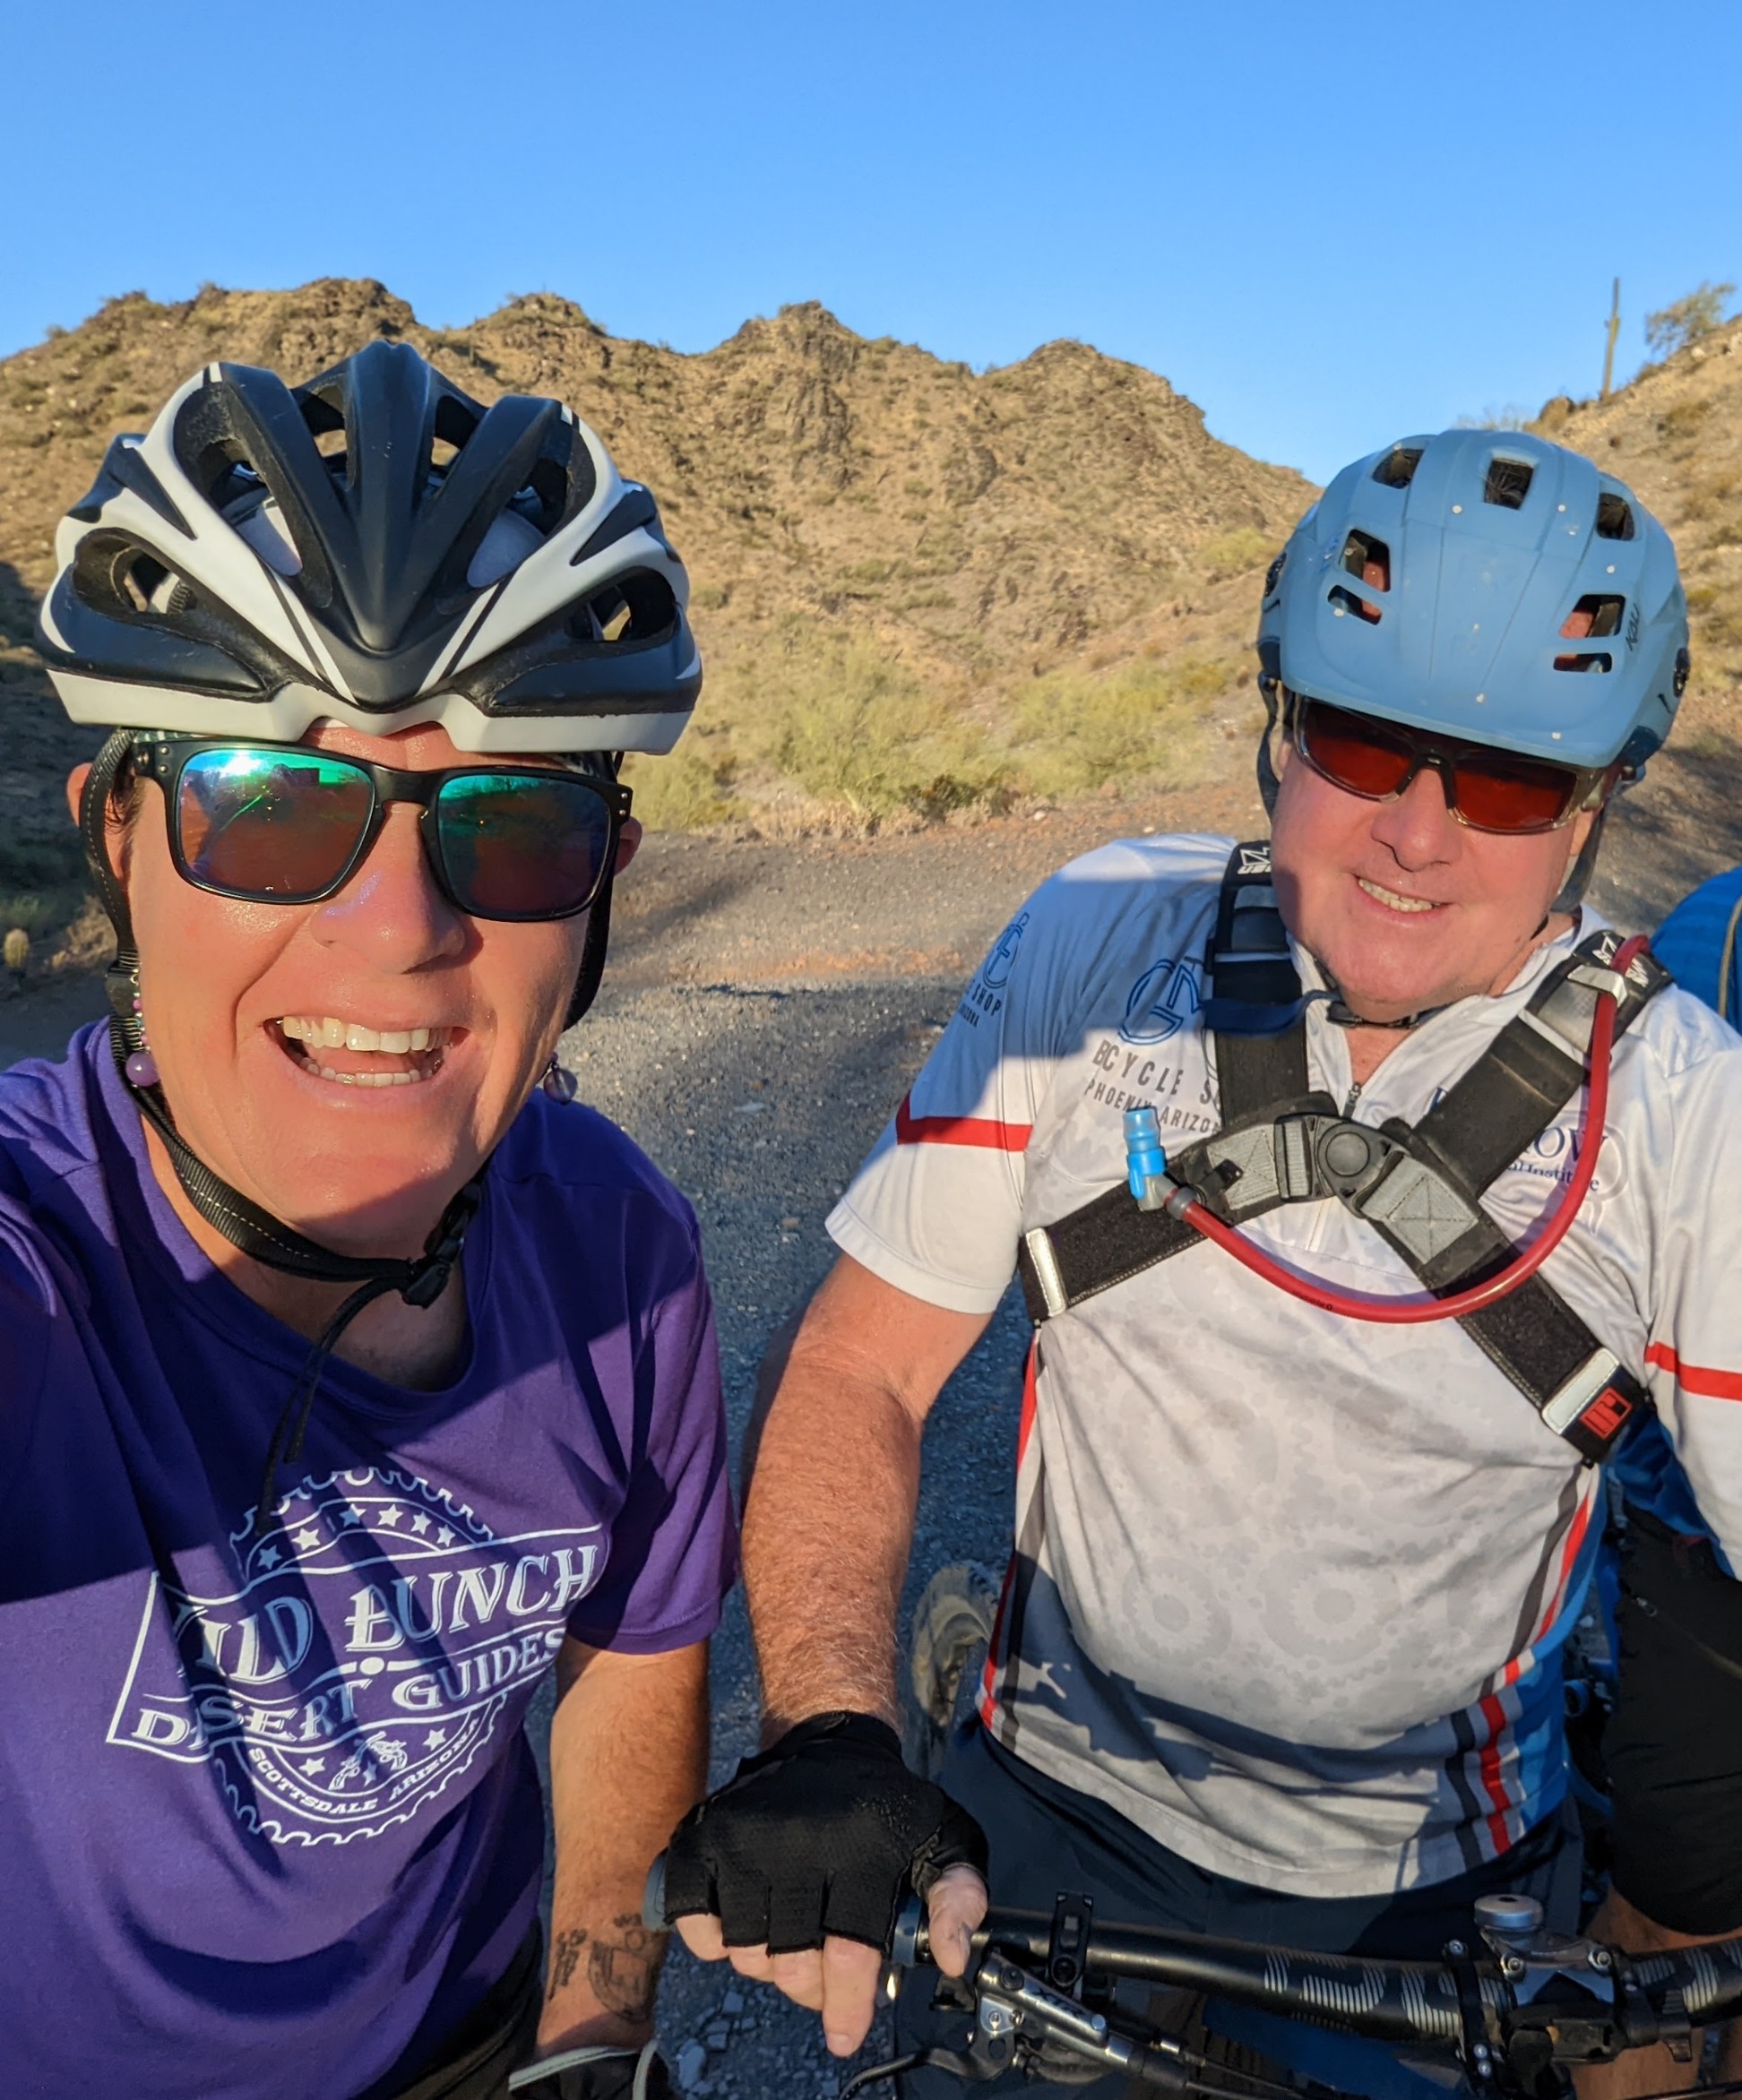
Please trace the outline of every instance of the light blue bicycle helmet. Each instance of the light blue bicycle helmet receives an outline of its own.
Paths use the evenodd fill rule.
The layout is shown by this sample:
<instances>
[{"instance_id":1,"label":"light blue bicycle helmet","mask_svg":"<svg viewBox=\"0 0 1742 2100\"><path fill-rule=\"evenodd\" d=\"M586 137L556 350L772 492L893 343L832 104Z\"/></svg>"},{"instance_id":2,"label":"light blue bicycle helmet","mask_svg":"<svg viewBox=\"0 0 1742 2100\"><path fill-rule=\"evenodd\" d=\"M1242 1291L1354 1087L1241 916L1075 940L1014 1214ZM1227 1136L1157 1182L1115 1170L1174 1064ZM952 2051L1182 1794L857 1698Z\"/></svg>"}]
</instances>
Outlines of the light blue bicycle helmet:
<instances>
[{"instance_id":1,"label":"light blue bicycle helmet","mask_svg":"<svg viewBox=\"0 0 1742 2100\"><path fill-rule=\"evenodd\" d=\"M1575 452L1512 431L1455 430L1405 439L1343 469L1301 520L1267 578L1258 641L1262 684L1273 727L1281 696L1289 693L1572 767L1640 769L1668 735L1688 677L1686 606L1669 537L1626 487ZM1268 804L1275 791L1266 737L1258 769Z\"/></svg>"}]
</instances>

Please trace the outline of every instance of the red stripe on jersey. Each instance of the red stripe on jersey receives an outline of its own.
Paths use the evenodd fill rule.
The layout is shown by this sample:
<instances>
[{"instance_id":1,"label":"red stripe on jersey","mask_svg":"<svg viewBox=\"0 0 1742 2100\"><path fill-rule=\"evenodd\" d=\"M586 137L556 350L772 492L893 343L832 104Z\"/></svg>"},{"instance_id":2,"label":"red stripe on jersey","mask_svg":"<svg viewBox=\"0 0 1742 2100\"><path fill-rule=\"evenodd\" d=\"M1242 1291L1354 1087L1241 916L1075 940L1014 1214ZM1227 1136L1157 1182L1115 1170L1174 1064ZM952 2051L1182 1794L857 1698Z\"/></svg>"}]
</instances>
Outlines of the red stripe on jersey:
<instances>
[{"instance_id":1,"label":"red stripe on jersey","mask_svg":"<svg viewBox=\"0 0 1742 2100\"><path fill-rule=\"evenodd\" d=\"M1682 1363L1673 1347L1662 1343L1652 1343L1645 1352L1646 1364L1670 1373L1686 1390L1697 1395L1729 1400L1742 1400L1742 1373Z\"/></svg>"},{"instance_id":2,"label":"red stripe on jersey","mask_svg":"<svg viewBox=\"0 0 1742 2100\"><path fill-rule=\"evenodd\" d=\"M1013 1553L1006 1566L992 1634L989 1640L983 1671L979 1708L982 1722L989 1728L993 1725L997 1700L996 1682L1004 1663L1003 1647L1006 1620L1015 1580L1016 1565ZM1033 1425L1037 1404L1038 1335L1031 1340L1026 1363L1019 1429L1017 1464L1020 1472Z\"/></svg>"},{"instance_id":3,"label":"red stripe on jersey","mask_svg":"<svg viewBox=\"0 0 1742 2100\"><path fill-rule=\"evenodd\" d=\"M1594 1494L1588 1493L1576 1510L1562 1550L1553 1591L1533 1637L1534 1640L1540 1640L1557 1621L1564 1603L1568 1582L1587 1532L1595 1500Z\"/></svg>"},{"instance_id":4,"label":"red stripe on jersey","mask_svg":"<svg viewBox=\"0 0 1742 2100\"><path fill-rule=\"evenodd\" d=\"M934 1115L914 1116L910 1111L910 1096L904 1097L897 1110L895 1121L898 1144L941 1144L1015 1152L1024 1151L1031 1138L1032 1126L1008 1123L979 1117Z\"/></svg>"},{"instance_id":5,"label":"red stripe on jersey","mask_svg":"<svg viewBox=\"0 0 1742 2100\"><path fill-rule=\"evenodd\" d=\"M1005 1631L1005 1623L1013 1589L1016 1573L1015 1557L1013 1553L1007 1563L992 1632L984 1664L979 1708L982 1722L989 1728L993 1726L997 1704L996 1680L1003 1663L1003 1645Z\"/></svg>"},{"instance_id":6,"label":"red stripe on jersey","mask_svg":"<svg viewBox=\"0 0 1742 2100\"><path fill-rule=\"evenodd\" d=\"M1019 1424L1017 1463L1019 1470L1024 1459L1038 1404L1037 1378L1038 1336L1031 1339L1027 1356Z\"/></svg>"},{"instance_id":7,"label":"red stripe on jersey","mask_svg":"<svg viewBox=\"0 0 1742 2100\"><path fill-rule=\"evenodd\" d=\"M1479 1709L1489 1728L1489 1737L1481 1752L1479 1767L1482 1784L1493 1808L1486 1821L1496 1857L1509 1850L1513 1841L1507 1827L1507 1813L1512 1806L1503 1781L1498 1739L1507 1722L1505 1709L1498 1698L1491 1694L1481 1700Z\"/></svg>"}]
</instances>

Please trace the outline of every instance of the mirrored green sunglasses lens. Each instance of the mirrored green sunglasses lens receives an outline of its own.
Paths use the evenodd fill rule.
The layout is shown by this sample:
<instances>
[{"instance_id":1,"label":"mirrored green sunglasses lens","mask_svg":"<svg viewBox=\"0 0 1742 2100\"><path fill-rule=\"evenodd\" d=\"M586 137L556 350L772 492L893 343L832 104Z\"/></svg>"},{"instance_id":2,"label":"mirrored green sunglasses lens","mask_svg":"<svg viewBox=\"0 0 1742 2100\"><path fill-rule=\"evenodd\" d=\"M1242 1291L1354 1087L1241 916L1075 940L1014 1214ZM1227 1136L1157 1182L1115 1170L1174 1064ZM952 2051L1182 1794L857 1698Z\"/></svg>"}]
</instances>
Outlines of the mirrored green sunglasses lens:
<instances>
[{"instance_id":1,"label":"mirrored green sunglasses lens","mask_svg":"<svg viewBox=\"0 0 1742 2100\"><path fill-rule=\"evenodd\" d=\"M611 843L612 814L605 797L585 781L537 774L491 771L462 775L444 783L436 801L437 832L445 877L457 901L480 917L505 919L534 919L568 916L591 902L604 874Z\"/></svg>"},{"instance_id":2,"label":"mirrored green sunglasses lens","mask_svg":"<svg viewBox=\"0 0 1742 2100\"><path fill-rule=\"evenodd\" d=\"M181 770L174 813L181 856L194 882L237 896L284 901L307 900L329 892L342 878L367 831L374 809L374 793L367 776L348 764L313 753L216 748L196 752Z\"/></svg>"}]
</instances>

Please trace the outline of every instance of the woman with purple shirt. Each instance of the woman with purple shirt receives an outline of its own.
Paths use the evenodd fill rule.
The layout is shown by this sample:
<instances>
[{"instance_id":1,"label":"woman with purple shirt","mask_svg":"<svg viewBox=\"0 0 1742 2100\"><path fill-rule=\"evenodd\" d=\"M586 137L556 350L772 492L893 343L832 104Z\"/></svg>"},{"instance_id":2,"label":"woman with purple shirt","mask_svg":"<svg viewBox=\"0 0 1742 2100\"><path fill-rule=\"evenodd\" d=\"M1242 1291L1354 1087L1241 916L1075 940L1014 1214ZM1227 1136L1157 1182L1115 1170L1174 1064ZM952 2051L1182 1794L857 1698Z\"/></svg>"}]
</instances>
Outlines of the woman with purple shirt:
<instances>
[{"instance_id":1,"label":"woman with purple shirt","mask_svg":"<svg viewBox=\"0 0 1742 2100\"><path fill-rule=\"evenodd\" d=\"M705 1645L736 1563L715 1343L694 1220L684 1200L609 1123L574 1101L555 1046L599 985L612 882L639 842L617 756L671 747L700 689L685 575L646 490L621 480L596 436L556 402L511 395L483 409L405 347L377 342L301 388L247 367L211 365L174 395L146 437L116 439L94 488L64 521L39 640L68 712L113 733L70 791L117 935L109 1026L0 1078L0 1656L8 1693L0 1743L0 2091L154 2100L611 2100L668 2089L648 2036L661 1941L638 1918L645 1870L705 1777ZM522 1722L553 1667L552 1797L557 1850L548 1967L538 1931L544 1815Z\"/></svg>"}]
</instances>

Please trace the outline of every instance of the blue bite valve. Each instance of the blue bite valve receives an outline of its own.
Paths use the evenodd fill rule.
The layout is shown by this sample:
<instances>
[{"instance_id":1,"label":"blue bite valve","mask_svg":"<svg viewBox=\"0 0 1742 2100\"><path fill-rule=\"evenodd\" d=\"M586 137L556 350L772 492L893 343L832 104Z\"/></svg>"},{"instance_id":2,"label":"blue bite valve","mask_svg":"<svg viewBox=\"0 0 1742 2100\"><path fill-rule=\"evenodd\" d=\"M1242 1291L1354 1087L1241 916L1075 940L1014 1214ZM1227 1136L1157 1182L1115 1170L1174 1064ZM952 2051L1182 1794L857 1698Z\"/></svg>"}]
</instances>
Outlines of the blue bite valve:
<instances>
[{"instance_id":1,"label":"blue bite valve","mask_svg":"<svg viewBox=\"0 0 1742 2100\"><path fill-rule=\"evenodd\" d=\"M1158 1115L1154 1106L1127 1108L1123 1116L1124 1134L1127 1158L1127 1181L1133 1197L1144 1208L1152 1208L1168 1191L1155 1189L1166 1174L1167 1158L1160 1140Z\"/></svg>"}]
</instances>

